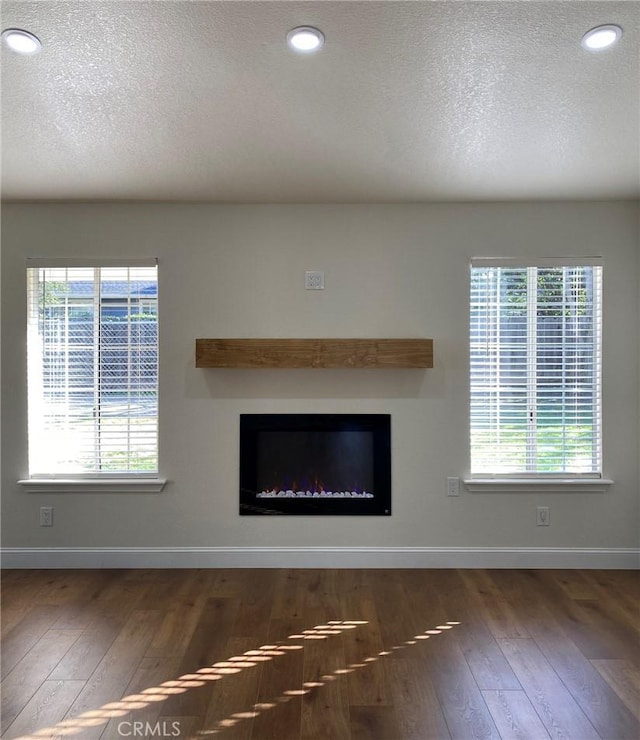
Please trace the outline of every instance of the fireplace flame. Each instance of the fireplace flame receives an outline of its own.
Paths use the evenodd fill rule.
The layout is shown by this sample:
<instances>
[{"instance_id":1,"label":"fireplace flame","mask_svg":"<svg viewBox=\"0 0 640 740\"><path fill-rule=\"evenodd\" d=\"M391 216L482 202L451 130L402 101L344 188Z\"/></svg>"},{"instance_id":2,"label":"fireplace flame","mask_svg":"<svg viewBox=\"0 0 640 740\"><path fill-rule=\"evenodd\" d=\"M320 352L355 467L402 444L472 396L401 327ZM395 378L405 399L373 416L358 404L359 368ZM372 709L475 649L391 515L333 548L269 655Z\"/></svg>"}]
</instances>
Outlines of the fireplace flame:
<instances>
[{"instance_id":1,"label":"fireplace flame","mask_svg":"<svg viewBox=\"0 0 640 740\"><path fill-rule=\"evenodd\" d=\"M321 476L316 472L308 476L303 477L299 482L294 478L286 476L280 481L266 487L255 495L259 498L362 498L374 498L374 494L365 490L356 484L335 490L328 490Z\"/></svg>"}]
</instances>

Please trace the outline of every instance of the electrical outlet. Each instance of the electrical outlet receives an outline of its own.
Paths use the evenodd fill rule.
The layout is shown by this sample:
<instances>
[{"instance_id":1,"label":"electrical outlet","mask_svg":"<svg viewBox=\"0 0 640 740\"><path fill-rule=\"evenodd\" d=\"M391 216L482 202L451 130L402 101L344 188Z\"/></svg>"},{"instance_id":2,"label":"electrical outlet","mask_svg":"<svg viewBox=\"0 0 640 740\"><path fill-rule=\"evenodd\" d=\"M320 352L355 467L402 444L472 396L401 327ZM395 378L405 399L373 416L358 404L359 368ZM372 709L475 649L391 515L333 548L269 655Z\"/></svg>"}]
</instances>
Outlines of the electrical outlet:
<instances>
[{"instance_id":1,"label":"electrical outlet","mask_svg":"<svg viewBox=\"0 0 640 740\"><path fill-rule=\"evenodd\" d=\"M550 526L550 510L548 506L539 506L536 510L536 526Z\"/></svg>"},{"instance_id":2,"label":"electrical outlet","mask_svg":"<svg viewBox=\"0 0 640 740\"><path fill-rule=\"evenodd\" d=\"M320 271L305 271L305 290L324 290L324 272Z\"/></svg>"},{"instance_id":3,"label":"electrical outlet","mask_svg":"<svg viewBox=\"0 0 640 740\"><path fill-rule=\"evenodd\" d=\"M53 526L53 507L40 506L40 526Z\"/></svg>"},{"instance_id":4,"label":"electrical outlet","mask_svg":"<svg viewBox=\"0 0 640 740\"><path fill-rule=\"evenodd\" d=\"M459 487L460 479L457 477L447 477L447 496L459 496Z\"/></svg>"}]
</instances>

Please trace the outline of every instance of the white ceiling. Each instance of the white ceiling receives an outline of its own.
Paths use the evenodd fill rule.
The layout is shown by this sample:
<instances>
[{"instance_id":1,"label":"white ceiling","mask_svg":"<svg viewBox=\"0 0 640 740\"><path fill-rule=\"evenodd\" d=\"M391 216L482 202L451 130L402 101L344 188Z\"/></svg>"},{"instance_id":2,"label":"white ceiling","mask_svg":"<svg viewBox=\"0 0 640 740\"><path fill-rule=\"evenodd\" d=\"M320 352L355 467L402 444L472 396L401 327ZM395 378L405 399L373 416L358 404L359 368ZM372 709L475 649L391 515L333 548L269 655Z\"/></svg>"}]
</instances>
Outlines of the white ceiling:
<instances>
[{"instance_id":1,"label":"white ceiling","mask_svg":"<svg viewBox=\"0 0 640 740\"><path fill-rule=\"evenodd\" d=\"M4 199L142 200L245 202L401 202L405 201L640 198L640 2L558 1L439 2L311 1L54 1L15 2L2 0L1 26L26 28L40 37L44 47L39 55L24 58L2 48L2 191ZM324 49L314 56L295 55L285 44L286 31L297 25L317 25L327 37ZM625 30L620 44L606 52L588 53L579 43L584 32L600 23L618 23Z\"/></svg>"}]
</instances>

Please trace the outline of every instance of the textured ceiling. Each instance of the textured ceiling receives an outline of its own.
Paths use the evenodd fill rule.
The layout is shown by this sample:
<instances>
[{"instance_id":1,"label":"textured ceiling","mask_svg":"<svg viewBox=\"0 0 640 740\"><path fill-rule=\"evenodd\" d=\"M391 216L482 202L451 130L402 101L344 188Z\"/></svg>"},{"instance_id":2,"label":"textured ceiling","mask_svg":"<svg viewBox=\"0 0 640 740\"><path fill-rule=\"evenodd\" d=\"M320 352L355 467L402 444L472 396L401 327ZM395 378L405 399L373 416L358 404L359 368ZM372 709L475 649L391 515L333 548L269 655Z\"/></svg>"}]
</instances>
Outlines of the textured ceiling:
<instances>
[{"instance_id":1,"label":"textured ceiling","mask_svg":"<svg viewBox=\"0 0 640 740\"><path fill-rule=\"evenodd\" d=\"M572 2L456 2L292 1L278 2L54 1L14 2L2 0L2 27L26 27L41 38L43 51L25 58L2 48L2 192L5 199L224 201L228 202L404 202L411 201L630 198L640 197L639 116L640 2ZM317 25L327 37L324 49L317 55L297 56L285 46L285 32L297 25ZM625 29L621 43L606 52L588 53L579 43L586 30L602 23L617 23Z\"/></svg>"}]
</instances>

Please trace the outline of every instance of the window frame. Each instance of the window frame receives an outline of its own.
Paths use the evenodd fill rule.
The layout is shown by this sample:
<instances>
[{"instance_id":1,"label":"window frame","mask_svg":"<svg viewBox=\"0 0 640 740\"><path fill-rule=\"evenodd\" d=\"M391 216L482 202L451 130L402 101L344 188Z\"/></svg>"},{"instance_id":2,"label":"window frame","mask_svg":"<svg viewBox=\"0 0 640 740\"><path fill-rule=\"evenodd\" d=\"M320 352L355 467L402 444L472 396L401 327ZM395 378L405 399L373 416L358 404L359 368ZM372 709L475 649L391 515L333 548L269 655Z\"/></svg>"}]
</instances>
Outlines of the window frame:
<instances>
[{"instance_id":1,"label":"window frame","mask_svg":"<svg viewBox=\"0 0 640 740\"><path fill-rule=\"evenodd\" d=\"M600 319L595 338L599 365L596 371L598 384L597 429L600 468L599 472L570 472L566 471L544 472L529 470L520 470L516 472L471 472L463 479L467 490L471 492L534 492L538 493L551 491L604 492L613 484L612 480L604 476L602 452L602 313L602 285L600 284L598 312ZM467 325L470 333L472 328L472 319L471 308L472 272L473 268L490 267L511 269L538 268L536 269L567 267L603 267L602 259L598 257L573 258L518 259L510 258L473 258L469 265L469 312ZM469 372L469 467L471 470L472 434L471 406L473 401L471 393L472 349L471 337L469 332L468 344L469 356L468 366ZM527 321L527 331L529 336L531 317ZM531 363L531 357L527 350L527 363ZM527 294L531 291L527 281Z\"/></svg>"},{"instance_id":2,"label":"window frame","mask_svg":"<svg viewBox=\"0 0 640 740\"><path fill-rule=\"evenodd\" d=\"M157 463L157 470L147 471L90 471L74 473L68 472L50 473L34 472L19 480L18 484L28 493L49 492L120 493L125 492L153 493L162 491L167 481L160 475L159 442L159 408L156 407L155 419L156 423L155 452ZM151 267L158 267L158 261L156 257L134 259L128 258L116 259L72 258L44 258L27 258L26 263L26 275L29 275L29 270L45 268L57 269L72 268L97 269ZM32 295L28 286L27 291L28 302ZM156 339L155 350L159 351L159 341ZM29 377L26 378L28 395L29 395ZM157 393L159 390L159 373L157 379ZM27 423L27 436L31 432Z\"/></svg>"}]
</instances>

